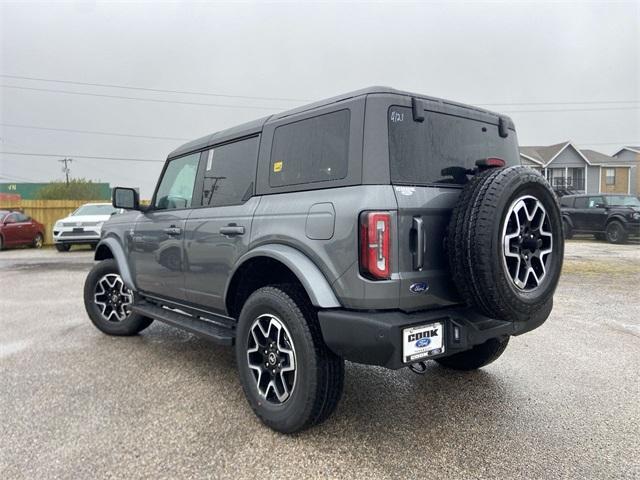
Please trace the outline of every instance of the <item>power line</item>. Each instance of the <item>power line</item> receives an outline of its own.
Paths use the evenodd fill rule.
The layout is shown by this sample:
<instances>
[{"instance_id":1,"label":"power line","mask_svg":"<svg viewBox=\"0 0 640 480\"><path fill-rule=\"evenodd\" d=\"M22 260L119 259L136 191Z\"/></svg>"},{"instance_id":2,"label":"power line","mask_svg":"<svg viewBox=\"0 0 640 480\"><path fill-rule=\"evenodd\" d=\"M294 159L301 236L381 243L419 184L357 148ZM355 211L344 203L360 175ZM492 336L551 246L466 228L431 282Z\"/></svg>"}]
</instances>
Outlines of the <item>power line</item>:
<instances>
[{"instance_id":1,"label":"power line","mask_svg":"<svg viewBox=\"0 0 640 480\"><path fill-rule=\"evenodd\" d=\"M486 106L503 106L516 105L523 106L546 105L573 105L596 104L619 104L636 103L640 103L640 100L605 100L601 101L582 101L560 102L517 102L495 103L471 103L471 105Z\"/></svg>"},{"instance_id":2,"label":"power line","mask_svg":"<svg viewBox=\"0 0 640 480\"><path fill-rule=\"evenodd\" d=\"M5 123L0 123L0 126L3 126L12 128L33 129L37 130L52 131L87 134L114 136L125 137L150 139L169 140L185 141L192 140L188 138L156 136L145 135L127 134L110 132L69 129L62 128L42 127L29 125L25 125Z\"/></svg>"},{"instance_id":3,"label":"power line","mask_svg":"<svg viewBox=\"0 0 640 480\"><path fill-rule=\"evenodd\" d=\"M137 158L118 157L102 156L74 155L43 153L14 152L7 151L0 151L0 154L15 155L27 156L42 157L70 157L82 159L94 159L110 161L130 161L143 162L164 163L164 160L145 159Z\"/></svg>"},{"instance_id":4,"label":"power line","mask_svg":"<svg viewBox=\"0 0 640 480\"><path fill-rule=\"evenodd\" d=\"M224 94L207 92L161 89L155 88L141 87L113 84L83 82L66 80L52 79L5 74L0 74L1 77L17 79L49 82L74 85L93 86L108 88L113 88L164 93L185 94L190 95L205 96L225 98L232 98L252 100L269 100L280 101L305 102L310 100L303 99L276 97L270 97Z\"/></svg>"},{"instance_id":5,"label":"power line","mask_svg":"<svg viewBox=\"0 0 640 480\"><path fill-rule=\"evenodd\" d=\"M90 86L154 92L161 93L168 93L181 94L227 98L232 98L256 100L269 100L299 102L310 102L310 99L304 99L280 97L268 97L258 96L236 95L194 91L164 89L113 84L84 82L37 77L5 74L0 74L0 77L16 79L49 82L73 85ZM524 106L543 105L573 105L596 104L615 104L640 103L640 100L591 100L587 101L564 101L542 102L490 102L486 103L478 102L471 102L472 105L485 106L497 106L520 105Z\"/></svg>"},{"instance_id":6,"label":"power line","mask_svg":"<svg viewBox=\"0 0 640 480\"><path fill-rule=\"evenodd\" d=\"M640 109L640 105L636 107L615 107L593 108L587 108L565 109L549 109L527 110L501 110L500 113L554 113L575 112L598 111L625 110L636 110Z\"/></svg>"},{"instance_id":7,"label":"power line","mask_svg":"<svg viewBox=\"0 0 640 480\"><path fill-rule=\"evenodd\" d=\"M83 82L35 77L4 74L0 74L1 77L59 83L65 84L102 87L154 92L209 96L227 98L270 100L306 102L311 100L307 99L303 99L276 97L269 97L238 95L223 94L207 92L162 89L145 87L137 87L124 85ZM573 105L596 104L617 104L640 103L640 100L588 100L590 101L550 102L491 102L487 103L477 102L472 102L472 104L482 106L497 106L520 105L524 106L539 105Z\"/></svg>"},{"instance_id":8,"label":"power line","mask_svg":"<svg viewBox=\"0 0 640 480\"><path fill-rule=\"evenodd\" d=\"M636 140L628 142L597 142L593 143L587 142L575 142L575 144L580 145L624 145L622 146L628 145L632 145L638 143L640 143L640 141Z\"/></svg>"},{"instance_id":9,"label":"power line","mask_svg":"<svg viewBox=\"0 0 640 480\"><path fill-rule=\"evenodd\" d=\"M59 93L73 95L120 99L141 101L159 103L176 104L213 107L226 108L234 108L255 110L257 109L273 111L280 108L291 108L289 107L265 106L231 105L233 104L218 104L180 101L174 100L166 100L124 96L81 92L75 92L63 90L29 87L10 85L0 85L0 88L6 88L32 91L36 91L54 93Z\"/></svg>"},{"instance_id":10,"label":"power line","mask_svg":"<svg viewBox=\"0 0 640 480\"><path fill-rule=\"evenodd\" d=\"M109 98L113 98L123 100L135 100L143 102L164 103L169 103L181 105L193 105L205 107L232 108L239 108L253 110L264 110L287 109L288 107L253 105L237 105L213 103L187 102L176 100L162 100L153 98L131 97L120 95L108 95L103 93L71 92L67 90L58 90L51 88L46 88L24 87L16 85L0 85L0 88L13 88L19 90L25 90L38 92L59 93L70 95L78 95L90 97ZM640 106L634 107L613 107L591 108L551 109L525 110L500 110L504 113L544 113L567 112L592 112L612 110L639 110ZM502 104L480 103L474 104L480 106L514 105L574 105L587 104L591 102L582 102L546 103L543 102L539 103L506 103ZM635 101L614 101L612 102L601 102L604 103L640 103Z\"/></svg>"},{"instance_id":11,"label":"power line","mask_svg":"<svg viewBox=\"0 0 640 480\"><path fill-rule=\"evenodd\" d=\"M0 178L3 179L11 181L19 180L17 181L35 182L35 180L26 178L24 177L13 175L8 175L0 174Z\"/></svg>"}]
</instances>

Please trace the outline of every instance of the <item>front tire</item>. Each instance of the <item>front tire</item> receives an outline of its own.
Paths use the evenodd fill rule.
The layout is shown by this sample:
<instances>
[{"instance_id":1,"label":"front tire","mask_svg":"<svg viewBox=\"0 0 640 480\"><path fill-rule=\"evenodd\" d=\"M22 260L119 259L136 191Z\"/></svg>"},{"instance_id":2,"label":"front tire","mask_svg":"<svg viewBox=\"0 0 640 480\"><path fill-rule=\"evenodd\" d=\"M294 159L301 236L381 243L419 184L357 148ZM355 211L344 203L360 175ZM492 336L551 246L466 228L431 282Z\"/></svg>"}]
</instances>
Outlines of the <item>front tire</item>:
<instances>
[{"instance_id":1,"label":"front tire","mask_svg":"<svg viewBox=\"0 0 640 480\"><path fill-rule=\"evenodd\" d=\"M572 239L573 237L573 230L571 226L567 220L565 219L564 218L562 222L564 239Z\"/></svg>"},{"instance_id":2,"label":"front tire","mask_svg":"<svg viewBox=\"0 0 640 480\"><path fill-rule=\"evenodd\" d=\"M84 302L86 311L94 325L105 334L119 336L132 336L147 328L154 320L131 312L130 307L134 299L134 294L124 284L118 270L117 264L114 259L107 259L96 264L89 273L85 281L84 290Z\"/></svg>"},{"instance_id":3,"label":"front tire","mask_svg":"<svg viewBox=\"0 0 640 480\"><path fill-rule=\"evenodd\" d=\"M236 339L236 356L241 384L250 406L263 423L275 430L284 433L294 433L320 423L327 419L335 409L342 394L344 379L344 361L329 350L323 341L316 313L303 291L296 285L262 287L254 292L245 303L239 317Z\"/></svg>"},{"instance_id":4,"label":"front tire","mask_svg":"<svg viewBox=\"0 0 640 480\"><path fill-rule=\"evenodd\" d=\"M628 236L623 224L617 220L613 220L607 225L606 230L606 238L609 243L617 244L621 244L626 243Z\"/></svg>"},{"instance_id":5,"label":"front tire","mask_svg":"<svg viewBox=\"0 0 640 480\"><path fill-rule=\"evenodd\" d=\"M440 359L436 359L437 363L446 368L463 371L468 371L481 368L493 362L499 358L505 350L508 344L510 336L503 339L493 338L482 344L474 346L472 349Z\"/></svg>"}]
</instances>

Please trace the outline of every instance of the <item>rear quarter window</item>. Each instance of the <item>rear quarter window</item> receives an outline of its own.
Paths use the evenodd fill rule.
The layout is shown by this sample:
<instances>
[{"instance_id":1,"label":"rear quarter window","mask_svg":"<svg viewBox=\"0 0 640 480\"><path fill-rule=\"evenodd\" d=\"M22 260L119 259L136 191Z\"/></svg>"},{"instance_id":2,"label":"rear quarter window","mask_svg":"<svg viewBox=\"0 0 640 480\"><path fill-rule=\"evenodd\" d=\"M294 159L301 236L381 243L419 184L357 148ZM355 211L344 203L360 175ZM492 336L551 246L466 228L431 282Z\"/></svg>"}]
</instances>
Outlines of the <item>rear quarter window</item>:
<instances>
[{"instance_id":1,"label":"rear quarter window","mask_svg":"<svg viewBox=\"0 0 640 480\"><path fill-rule=\"evenodd\" d=\"M349 143L350 131L350 112L348 108L280 126L275 129L271 156L269 180L270 186L275 187L337 180L345 178L348 172Z\"/></svg>"}]
</instances>

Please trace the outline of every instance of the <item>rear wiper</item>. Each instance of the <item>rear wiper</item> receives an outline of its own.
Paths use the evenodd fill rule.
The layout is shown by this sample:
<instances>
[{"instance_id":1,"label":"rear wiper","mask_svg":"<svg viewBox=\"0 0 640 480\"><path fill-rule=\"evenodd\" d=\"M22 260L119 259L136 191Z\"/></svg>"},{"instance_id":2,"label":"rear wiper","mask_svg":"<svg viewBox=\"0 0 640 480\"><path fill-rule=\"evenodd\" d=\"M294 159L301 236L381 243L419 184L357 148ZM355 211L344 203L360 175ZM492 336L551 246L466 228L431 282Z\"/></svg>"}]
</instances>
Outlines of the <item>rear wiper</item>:
<instances>
[{"instance_id":1,"label":"rear wiper","mask_svg":"<svg viewBox=\"0 0 640 480\"><path fill-rule=\"evenodd\" d=\"M505 167L505 161L496 157L490 157L475 161L476 167L472 169L464 168L466 167L455 166L447 167L441 170L441 176L451 176L456 183L467 183L467 176L474 175L489 168L500 167Z\"/></svg>"}]
</instances>

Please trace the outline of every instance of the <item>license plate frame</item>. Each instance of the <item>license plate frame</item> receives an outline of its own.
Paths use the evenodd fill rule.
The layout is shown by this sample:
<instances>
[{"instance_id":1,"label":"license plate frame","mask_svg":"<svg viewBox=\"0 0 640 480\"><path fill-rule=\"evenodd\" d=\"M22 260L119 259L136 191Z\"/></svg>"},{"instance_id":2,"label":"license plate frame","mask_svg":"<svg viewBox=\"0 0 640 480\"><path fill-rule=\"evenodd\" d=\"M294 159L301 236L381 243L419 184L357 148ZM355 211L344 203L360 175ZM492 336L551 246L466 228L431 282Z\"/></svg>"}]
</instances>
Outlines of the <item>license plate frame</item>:
<instances>
[{"instance_id":1,"label":"license plate frame","mask_svg":"<svg viewBox=\"0 0 640 480\"><path fill-rule=\"evenodd\" d=\"M402 354L404 363L411 363L445 353L444 322L432 322L428 324L418 325L402 329Z\"/></svg>"}]
</instances>

